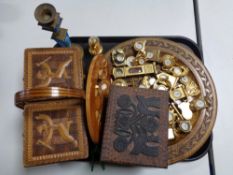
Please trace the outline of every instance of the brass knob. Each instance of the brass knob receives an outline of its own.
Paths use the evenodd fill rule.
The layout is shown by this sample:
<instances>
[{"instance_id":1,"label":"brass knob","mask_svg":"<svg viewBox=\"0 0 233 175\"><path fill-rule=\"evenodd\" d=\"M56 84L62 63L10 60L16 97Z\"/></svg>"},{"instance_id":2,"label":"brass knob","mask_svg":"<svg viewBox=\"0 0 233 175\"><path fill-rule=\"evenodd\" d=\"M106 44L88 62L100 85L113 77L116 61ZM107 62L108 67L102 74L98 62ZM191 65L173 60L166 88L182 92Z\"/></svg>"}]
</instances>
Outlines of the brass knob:
<instances>
[{"instance_id":1,"label":"brass knob","mask_svg":"<svg viewBox=\"0 0 233 175\"><path fill-rule=\"evenodd\" d=\"M88 39L89 49L90 54L95 55L101 54L103 51L103 46L102 46L98 37L91 37Z\"/></svg>"}]
</instances>

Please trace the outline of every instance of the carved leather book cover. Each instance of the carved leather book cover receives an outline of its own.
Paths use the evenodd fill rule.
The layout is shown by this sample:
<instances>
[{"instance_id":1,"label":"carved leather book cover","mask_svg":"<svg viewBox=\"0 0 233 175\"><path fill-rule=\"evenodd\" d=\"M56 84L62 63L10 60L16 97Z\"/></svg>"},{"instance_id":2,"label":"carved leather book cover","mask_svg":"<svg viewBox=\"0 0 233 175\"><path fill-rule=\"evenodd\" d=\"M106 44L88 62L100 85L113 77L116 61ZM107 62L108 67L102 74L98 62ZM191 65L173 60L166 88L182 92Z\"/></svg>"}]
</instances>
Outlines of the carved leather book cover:
<instances>
[{"instance_id":1,"label":"carved leather book cover","mask_svg":"<svg viewBox=\"0 0 233 175\"><path fill-rule=\"evenodd\" d=\"M74 48L38 48L26 49L25 52L24 78L24 89L32 88L51 87L74 88L83 89L83 72L82 63L83 51L79 46Z\"/></svg>"},{"instance_id":2,"label":"carved leather book cover","mask_svg":"<svg viewBox=\"0 0 233 175\"><path fill-rule=\"evenodd\" d=\"M31 166L50 163L68 160L80 159L84 159L88 157L88 148L87 137L83 122L81 106L78 104L77 100L62 100L58 101L54 101L33 103L25 105L24 120L24 166Z\"/></svg>"},{"instance_id":3,"label":"carved leather book cover","mask_svg":"<svg viewBox=\"0 0 233 175\"><path fill-rule=\"evenodd\" d=\"M121 164L140 165L160 167L167 167L168 163L168 93L165 91L161 91L150 89L134 88L128 87L112 86L109 97L106 117L105 122L103 141L101 151L101 161Z\"/></svg>"}]
</instances>

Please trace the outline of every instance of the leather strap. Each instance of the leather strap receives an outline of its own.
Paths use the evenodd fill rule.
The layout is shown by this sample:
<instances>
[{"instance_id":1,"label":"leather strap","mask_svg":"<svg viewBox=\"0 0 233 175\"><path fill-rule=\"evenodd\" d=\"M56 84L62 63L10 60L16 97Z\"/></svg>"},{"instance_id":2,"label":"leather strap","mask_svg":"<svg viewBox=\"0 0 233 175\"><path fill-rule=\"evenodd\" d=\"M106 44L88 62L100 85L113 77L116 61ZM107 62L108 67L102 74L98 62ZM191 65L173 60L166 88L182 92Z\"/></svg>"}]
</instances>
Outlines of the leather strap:
<instances>
[{"instance_id":1,"label":"leather strap","mask_svg":"<svg viewBox=\"0 0 233 175\"><path fill-rule=\"evenodd\" d=\"M26 104L32 102L38 102L51 100L66 99L85 99L85 91L80 89L72 89L56 87L48 87L44 88L40 88L26 89L22 91L17 92L15 95L15 105L18 107L23 109L25 105Z\"/></svg>"}]
</instances>

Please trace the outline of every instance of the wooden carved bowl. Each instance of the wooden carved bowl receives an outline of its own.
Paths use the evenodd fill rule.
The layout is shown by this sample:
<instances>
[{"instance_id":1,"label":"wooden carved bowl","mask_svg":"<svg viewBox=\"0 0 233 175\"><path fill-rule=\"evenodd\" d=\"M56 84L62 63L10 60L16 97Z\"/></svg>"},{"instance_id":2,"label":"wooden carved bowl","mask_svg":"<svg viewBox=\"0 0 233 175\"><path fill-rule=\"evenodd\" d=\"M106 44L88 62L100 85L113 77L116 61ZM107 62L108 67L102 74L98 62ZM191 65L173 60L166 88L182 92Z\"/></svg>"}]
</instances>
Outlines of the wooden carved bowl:
<instances>
[{"instance_id":1,"label":"wooden carved bowl","mask_svg":"<svg viewBox=\"0 0 233 175\"><path fill-rule=\"evenodd\" d=\"M169 158L168 163L171 164L185 159L189 157L199 150L206 141L211 133L215 122L217 110L217 98L214 84L212 79L207 69L196 55L187 47L182 44L177 43L169 40L158 38L137 38L119 44L110 50L106 52L105 56L109 63L112 69L113 66L112 61L112 50L123 49L127 57L135 53L134 46L135 42L140 42L146 41L145 47L154 52L158 50L164 54L168 54L174 56L178 64L188 67L189 71L189 75L192 79L198 86L200 90L200 96L204 97L207 104L205 108L193 113L193 116L191 120L192 128L191 132L183 134L178 134L174 140L169 140L169 144L168 148L169 154Z\"/></svg>"}]
</instances>

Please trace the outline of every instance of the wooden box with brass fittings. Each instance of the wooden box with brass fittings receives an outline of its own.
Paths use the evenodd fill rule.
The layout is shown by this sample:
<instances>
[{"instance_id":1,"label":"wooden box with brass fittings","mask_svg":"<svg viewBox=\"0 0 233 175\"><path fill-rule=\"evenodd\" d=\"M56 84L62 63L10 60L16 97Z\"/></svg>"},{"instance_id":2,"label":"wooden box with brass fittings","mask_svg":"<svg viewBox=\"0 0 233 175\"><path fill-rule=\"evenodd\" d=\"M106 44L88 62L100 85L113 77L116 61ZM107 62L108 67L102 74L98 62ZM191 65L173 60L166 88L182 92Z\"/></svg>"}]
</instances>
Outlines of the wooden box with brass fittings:
<instances>
[{"instance_id":1,"label":"wooden box with brass fittings","mask_svg":"<svg viewBox=\"0 0 233 175\"><path fill-rule=\"evenodd\" d=\"M24 90L17 93L16 92L15 99L16 106L24 109L24 166L32 166L70 160L83 159L87 158L89 153L87 137L84 122L83 100L85 97L83 81L83 66L82 62L83 56L83 51L81 47L76 47L74 48L49 48L27 49L25 50L24 83Z\"/></svg>"}]
</instances>

